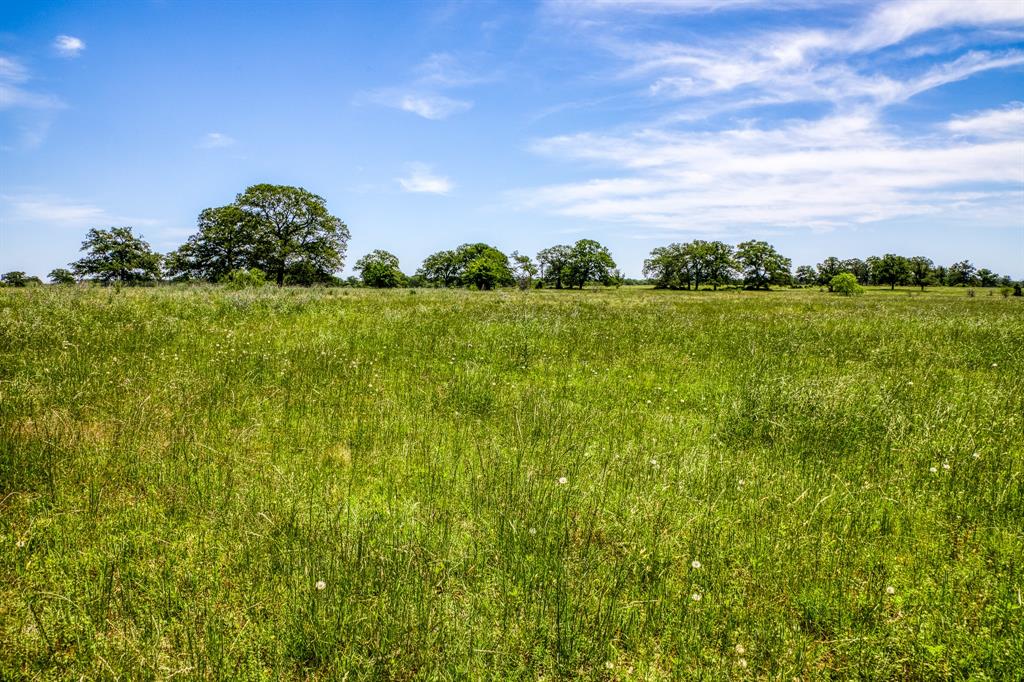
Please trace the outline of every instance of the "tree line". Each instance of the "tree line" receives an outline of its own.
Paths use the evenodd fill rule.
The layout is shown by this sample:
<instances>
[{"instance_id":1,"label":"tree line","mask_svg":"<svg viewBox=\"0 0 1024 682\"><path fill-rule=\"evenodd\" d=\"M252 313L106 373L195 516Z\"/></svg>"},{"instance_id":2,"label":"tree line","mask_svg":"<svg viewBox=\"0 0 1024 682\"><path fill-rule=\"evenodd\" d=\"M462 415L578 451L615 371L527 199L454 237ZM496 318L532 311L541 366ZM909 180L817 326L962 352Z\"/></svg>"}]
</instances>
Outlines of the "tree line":
<instances>
[{"instance_id":1,"label":"tree line","mask_svg":"<svg viewBox=\"0 0 1024 682\"><path fill-rule=\"evenodd\" d=\"M355 275L343 281L334 274L343 267L350 233L345 222L329 213L324 199L302 188L257 183L236 196L234 203L204 210L198 215L197 232L178 248L165 255L158 254L131 227L91 228L80 249L85 254L66 268L56 268L48 275L54 284L94 281L104 284L146 284L164 280L227 283L245 286L270 281L280 286L324 284L377 287L464 287L487 290L503 287L573 289L596 283L608 286L641 282L665 289L695 289L726 286L762 289L778 286L820 286L850 294L850 285L914 285L923 289L930 285L982 287L1012 286L1011 279L962 260L947 267L935 265L929 258L887 254L862 260L830 257L815 266L801 265L793 272L791 261L766 242L752 239L734 246L720 241L697 240L653 248L643 267L644 280L629 280L621 274L608 248L591 238L541 249L534 258L514 251L510 256L488 243L465 244L428 255L413 275L405 275L395 254L377 249L355 261ZM43 282L17 270L0 276L0 285L29 286Z\"/></svg>"}]
</instances>

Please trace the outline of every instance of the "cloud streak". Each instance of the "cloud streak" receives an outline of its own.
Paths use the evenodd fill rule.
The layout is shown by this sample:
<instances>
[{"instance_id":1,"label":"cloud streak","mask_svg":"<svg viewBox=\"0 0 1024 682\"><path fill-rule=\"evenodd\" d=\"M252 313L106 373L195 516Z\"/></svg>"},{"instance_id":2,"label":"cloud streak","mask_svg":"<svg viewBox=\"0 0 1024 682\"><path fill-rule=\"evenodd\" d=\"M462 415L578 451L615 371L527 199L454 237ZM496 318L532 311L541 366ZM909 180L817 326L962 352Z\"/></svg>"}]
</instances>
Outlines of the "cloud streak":
<instances>
[{"instance_id":1,"label":"cloud streak","mask_svg":"<svg viewBox=\"0 0 1024 682\"><path fill-rule=\"evenodd\" d=\"M60 56L72 58L79 56L86 47L85 43L79 38L68 35L59 35L54 39L53 47Z\"/></svg>"},{"instance_id":2,"label":"cloud streak","mask_svg":"<svg viewBox=\"0 0 1024 682\"><path fill-rule=\"evenodd\" d=\"M446 195L455 187L449 178L435 174L429 164L417 163L409 164L409 173L406 177L398 178L398 182L404 191L412 193L424 193L442 195Z\"/></svg>"}]
</instances>

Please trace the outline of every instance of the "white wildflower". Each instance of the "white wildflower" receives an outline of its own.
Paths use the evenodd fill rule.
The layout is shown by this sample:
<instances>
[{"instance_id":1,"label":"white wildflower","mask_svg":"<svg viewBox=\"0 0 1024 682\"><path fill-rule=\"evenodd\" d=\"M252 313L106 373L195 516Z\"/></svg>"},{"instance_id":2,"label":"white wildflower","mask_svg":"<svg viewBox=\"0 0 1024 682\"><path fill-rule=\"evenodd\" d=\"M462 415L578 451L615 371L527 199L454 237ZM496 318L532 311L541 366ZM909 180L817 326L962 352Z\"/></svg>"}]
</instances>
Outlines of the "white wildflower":
<instances>
[{"instance_id":1,"label":"white wildflower","mask_svg":"<svg viewBox=\"0 0 1024 682\"><path fill-rule=\"evenodd\" d=\"M741 644L737 644L735 648L736 653L741 656L745 654L747 652L746 651L745 647Z\"/></svg>"},{"instance_id":2,"label":"white wildflower","mask_svg":"<svg viewBox=\"0 0 1024 682\"><path fill-rule=\"evenodd\" d=\"M890 585L891 586L887 586L885 590L887 595L894 595L896 591L895 587Z\"/></svg>"},{"instance_id":3,"label":"white wildflower","mask_svg":"<svg viewBox=\"0 0 1024 682\"><path fill-rule=\"evenodd\" d=\"M700 569L702 565L700 561L695 559L691 563L691 567L694 569Z\"/></svg>"},{"instance_id":4,"label":"white wildflower","mask_svg":"<svg viewBox=\"0 0 1024 682\"><path fill-rule=\"evenodd\" d=\"M565 476L563 476L558 479L558 483L559 485L563 485L567 484L568 480Z\"/></svg>"},{"instance_id":5,"label":"white wildflower","mask_svg":"<svg viewBox=\"0 0 1024 682\"><path fill-rule=\"evenodd\" d=\"M695 592L691 595L691 599L695 602L699 602L702 598L702 596L699 592Z\"/></svg>"},{"instance_id":6,"label":"white wildflower","mask_svg":"<svg viewBox=\"0 0 1024 682\"><path fill-rule=\"evenodd\" d=\"M315 586L316 590L321 591L325 589L326 585L325 581L321 580L318 580L315 584Z\"/></svg>"}]
</instances>

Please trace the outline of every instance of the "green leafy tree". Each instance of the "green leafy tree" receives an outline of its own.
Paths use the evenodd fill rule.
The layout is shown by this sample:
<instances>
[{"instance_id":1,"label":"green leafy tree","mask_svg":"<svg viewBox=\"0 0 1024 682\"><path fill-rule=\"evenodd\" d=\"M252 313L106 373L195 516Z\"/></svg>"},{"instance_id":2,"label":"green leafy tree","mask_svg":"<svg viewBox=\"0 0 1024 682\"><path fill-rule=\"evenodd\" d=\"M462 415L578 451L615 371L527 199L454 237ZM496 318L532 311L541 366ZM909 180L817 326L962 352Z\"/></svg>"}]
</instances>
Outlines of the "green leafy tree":
<instances>
[{"instance_id":1,"label":"green leafy tree","mask_svg":"<svg viewBox=\"0 0 1024 682\"><path fill-rule=\"evenodd\" d=\"M857 277L852 273L848 272L844 272L834 276L829 283L829 290L839 294L847 296L864 293L864 288L858 284Z\"/></svg>"},{"instance_id":2,"label":"green leafy tree","mask_svg":"<svg viewBox=\"0 0 1024 682\"><path fill-rule=\"evenodd\" d=\"M684 245L683 251L689 263L689 269L692 274L695 289L699 289L701 283L711 284L716 291L719 285L728 281L733 267L733 247L720 241L713 241L696 240Z\"/></svg>"},{"instance_id":3,"label":"green leafy tree","mask_svg":"<svg viewBox=\"0 0 1024 682\"><path fill-rule=\"evenodd\" d=\"M842 260L841 266L842 271L852 273L856 278L859 284L867 284L870 280L870 267L868 263L863 260L856 258Z\"/></svg>"},{"instance_id":4,"label":"green leafy tree","mask_svg":"<svg viewBox=\"0 0 1024 682\"><path fill-rule=\"evenodd\" d=\"M235 204L252 222L256 238L254 244L254 261L281 286L287 281L298 284L334 281L333 273L342 268L350 233L345 223L328 212L325 199L302 188L258 183L237 196Z\"/></svg>"},{"instance_id":5,"label":"green leafy tree","mask_svg":"<svg viewBox=\"0 0 1024 682\"><path fill-rule=\"evenodd\" d=\"M599 281L607 286L612 283L611 274L616 265L608 249L595 240L583 239L575 243L570 254L566 283L571 287L576 286L581 290L588 282Z\"/></svg>"},{"instance_id":6,"label":"green leafy tree","mask_svg":"<svg viewBox=\"0 0 1024 682\"><path fill-rule=\"evenodd\" d=\"M655 288L668 289L674 289L689 288L692 278L688 253L684 244L678 243L673 243L668 245L652 249L649 258L644 261L643 270L644 276L653 282Z\"/></svg>"},{"instance_id":7,"label":"green leafy tree","mask_svg":"<svg viewBox=\"0 0 1024 682\"><path fill-rule=\"evenodd\" d=\"M996 287L999 283L999 275L987 268L981 268L977 270L976 277L981 287L986 288Z\"/></svg>"},{"instance_id":8,"label":"green leafy tree","mask_svg":"<svg viewBox=\"0 0 1024 682\"><path fill-rule=\"evenodd\" d=\"M159 279L162 259L160 255L152 251L148 243L141 236L134 236L131 227L112 227L106 230L94 228L90 230L80 250L86 252L85 256L72 264L71 268L77 277L96 280L104 284L116 282L131 284L150 282Z\"/></svg>"},{"instance_id":9,"label":"green leafy tree","mask_svg":"<svg viewBox=\"0 0 1024 682\"><path fill-rule=\"evenodd\" d=\"M844 272L842 261L835 257L829 257L817 265L818 283L822 285L828 286L830 292L833 291L831 284L831 280L837 275Z\"/></svg>"},{"instance_id":10,"label":"green leafy tree","mask_svg":"<svg viewBox=\"0 0 1024 682\"><path fill-rule=\"evenodd\" d=\"M950 266L947 271L947 286L970 286L976 284L976 268L969 260L963 260Z\"/></svg>"},{"instance_id":11,"label":"green leafy tree","mask_svg":"<svg viewBox=\"0 0 1024 682\"><path fill-rule=\"evenodd\" d=\"M15 288L20 288L41 285L42 281L37 277L33 276L28 276L24 271L11 271L0 276L0 281L5 286Z\"/></svg>"},{"instance_id":12,"label":"green leafy tree","mask_svg":"<svg viewBox=\"0 0 1024 682\"><path fill-rule=\"evenodd\" d=\"M381 288L393 288L402 286L404 278L399 266L399 259L393 254L384 250L374 250L357 261L354 267L355 271L359 273L363 283L368 287Z\"/></svg>"},{"instance_id":13,"label":"green leafy tree","mask_svg":"<svg viewBox=\"0 0 1024 682\"><path fill-rule=\"evenodd\" d=\"M258 225L252 214L242 210L239 206L232 204L216 208L208 208L202 211L198 218L198 233L188 238L187 242L166 257L165 269L169 277L180 279L199 279L215 282L223 280L228 274L236 270L257 267L256 251L259 240Z\"/></svg>"},{"instance_id":14,"label":"green leafy tree","mask_svg":"<svg viewBox=\"0 0 1024 682\"><path fill-rule=\"evenodd\" d=\"M874 269L874 275L877 281L881 284L888 284L893 291L896 285L908 282L911 278L911 267L907 258L893 254L885 254L879 260L877 265Z\"/></svg>"},{"instance_id":15,"label":"green leafy tree","mask_svg":"<svg viewBox=\"0 0 1024 682\"><path fill-rule=\"evenodd\" d=\"M774 247L766 242L757 240L752 240L738 244L736 252L736 259L738 267L744 278L744 284L748 287L756 289L769 289L771 284L782 284L789 278L791 265L790 259L784 257L776 251Z\"/></svg>"},{"instance_id":16,"label":"green leafy tree","mask_svg":"<svg viewBox=\"0 0 1024 682\"><path fill-rule=\"evenodd\" d=\"M933 284L935 280L934 264L931 259L923 256L915 256L908 260L910 274L910 278L913 284L920 287L921 291L924 291L926 286Z\"/></svg>"},{"instance_id":17,"label":"green leafy tree","mask_svg":"<svg viewBox=\"0 0 1024 682\"><path fill-rule=\"evenodd\" d=\"M562 289L568 276L568 267L570 262L572 247L568 245L557 245L538 251L537 260L540 271L539 274L544 283L558 289Z\"/></svg>"},{"instance_id":18,"label":"green leafy tree","mask_svg":"<svg viewBox=\"0 0 1024 682\"><path fill-rule=\"evenodd\" d=\"M423 262L416 274L427 282L436 286L452 287L458 285L461 267L455 252L450 250L444 250L430 255Z\"/></svg>"},{"instance_id":19,"label":"green leafy tree","mask_svg":"<svg viewBox=\"0 0 1024 682\"><path fill-rule=\"evenodd\" d=\"M49 273L48 277L53 284L64 285L74 284L76 280L74 274L69 270L65 268L56 268Z\"/></svg>"},{"instance_id":20,"label":"green leafy tree","mask_svg":"<svg viewBox=\"0 0 1024 682\"><path fill-rule=\"evenodd\" d=\"M538 267L528 255L522 254L515 250L511 255L513 270L513 276L518 286L521 290L526 290L532 288L534 279L537 275L539 271Z\"/></svg>"},{"instance_id":21,"label":"green leafy tree","mask_svg":"<svg viewBox=\"0 0 1024 682\"><path fill-rule=\"evenodd\" d=\"M797 267L795 276L796 282L802 286L809 286L815 284L818 280L818 276L817 272L813 266L805 265Z\"/></svg>"}]
</instances>

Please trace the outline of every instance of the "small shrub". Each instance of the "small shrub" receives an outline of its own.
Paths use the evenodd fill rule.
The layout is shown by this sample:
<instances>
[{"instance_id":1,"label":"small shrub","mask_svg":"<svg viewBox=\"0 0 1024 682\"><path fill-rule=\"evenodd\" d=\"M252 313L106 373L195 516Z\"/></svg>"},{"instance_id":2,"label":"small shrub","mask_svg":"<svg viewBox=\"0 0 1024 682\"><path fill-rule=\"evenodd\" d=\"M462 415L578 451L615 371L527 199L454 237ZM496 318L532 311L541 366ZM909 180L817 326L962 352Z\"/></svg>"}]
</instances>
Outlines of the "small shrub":
<instances>
[{"instance_id":1,"label":"small shrub","mask_svg":"<svg viewBox=\"0 0 1024 682\"><path fill-rule=\"evenodd\" d=\"M975 289L972 287L967 289L967 296L971 298L975 297L976 295Z\"/></svg>"},{"instance_id":2,"label":"small shrub","mask_svg":"<svg viewBox=\"0 0 1024 682\"><path fill-rule=\"evenodd\" d=\"M250 268L248 269L240 268L231 271L226 275L222 281L230 289L239 289L257 287L263 286L266 282L266 276L264 272L257 268Z\"/></svg>"},{"instance_id":3,"label":"small shrub","mask_svg":"<svg viewBox=\"0 0 1024 682\"><path fill-rule=\"evenodd\" d=\"M835 293L847 296L855 295L864 293L865 289L858 284L855 276L851 273L841 273L830 279L830 286Z\"/></svg>"}]
</instances>

